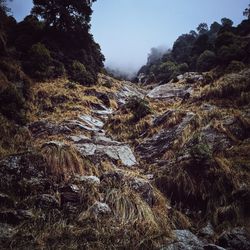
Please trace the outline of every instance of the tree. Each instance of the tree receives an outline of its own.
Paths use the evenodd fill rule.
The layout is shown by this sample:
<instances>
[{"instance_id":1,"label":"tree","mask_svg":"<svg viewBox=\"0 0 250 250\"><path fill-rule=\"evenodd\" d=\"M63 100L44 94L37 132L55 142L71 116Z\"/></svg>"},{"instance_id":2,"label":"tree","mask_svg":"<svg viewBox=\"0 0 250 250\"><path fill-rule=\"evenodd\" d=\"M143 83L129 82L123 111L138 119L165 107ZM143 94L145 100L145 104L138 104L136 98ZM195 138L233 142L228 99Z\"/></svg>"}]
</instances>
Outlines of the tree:
<instances>
[{"instance_id":1,"label":"tree","mask_svg":"<svg viewBox=\"0 0 250 250\"><path fill-rule=\"evenodd\" d=\"M227 18L223 18L222 17L221 22L224 28L225 27L232 27L233 25L233 21L231 19Z\"/></svg>"},{"instance_id":2,"label":"tree","mask_svg":"<svg viewBox=\"0 0 250 250\"><path fill-rule=\"evenodd\" d=\"M216 56L214 52L207 50L200 55L197 61L197 69L202 72L211 70L216 64Z\"/></svg>"},{"instance_id":3,"label":"tree","mask_svg":"<svg viewBox=\"0 0 250 250\"><path fill-rule=\"evenodd\" d=\"M250 3L247 8L244 10L243 15L247 17L249 20L250 18Z\"/></svg>"},{"instance_id":4,"label":"tree","mask_svg":"<svg viewBox=\"0 0 250 250\"><path fill-rule=\"evenodd\" d=\"M89 1L91 0L70 0L72 1L64 0L33 0L34 6L31 12L36 15L41 17L44 21L47 27L53 27L58 30L65 31L78 31L84 28L90 29L89 28L90 17L92 13L91 5L95 0Z\"/></svg>"},{"instance_id":5,"label":"tree","mask_svg":"<svg viewBox=\"0 0 250 250\"><path fill-rule=\"evenodd\" d=\"M208 25L206 23L203 23L199 24L197 28L196 28L199 34L203 34L207 32L208 30Z\"/></svg>"}]
</instances>

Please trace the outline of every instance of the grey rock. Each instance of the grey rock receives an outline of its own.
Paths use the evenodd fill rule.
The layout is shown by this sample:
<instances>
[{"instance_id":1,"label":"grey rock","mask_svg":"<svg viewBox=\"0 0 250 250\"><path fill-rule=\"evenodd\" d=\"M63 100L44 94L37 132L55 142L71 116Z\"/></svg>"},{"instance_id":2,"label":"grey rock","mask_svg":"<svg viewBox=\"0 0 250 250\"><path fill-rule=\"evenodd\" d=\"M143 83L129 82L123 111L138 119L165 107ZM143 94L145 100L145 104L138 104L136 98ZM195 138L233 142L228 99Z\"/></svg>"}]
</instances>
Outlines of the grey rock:
<instances>
[{"instance_id":1,"label":"grey rock","mask_svg":"<svg viewBox=\"0 0 250 250\"><path fill-rule=\"evenodd\" d=\"M114 145L110 145L106 146L107 145L89 143L87 144L81 144L77 145L78 150L84 155L87 156L91 156L100 157L105 155L114 160L119 160L123 163L122 164L129 167L134 165L138 163L137 162L133 153L131 149L128 145L117 145L117 142L115 142ZM111 143L113 142L108 142Z\"/></svg>"},{"instance_id":2,"label":"grey rock","mask_svg":"<svg viewBox=\"0 0 250 250\"><path fill-rule=\"evenodd\" d=\"M88 126L93 129L101 129L104 125L104 123L100 120L91 116L87 115L79 115L79 119L83 122L87 124L87 126Z\"/></svg>"},{"instance_id":3,"label":"grey rock","mask_svg":"<svg viewBox=\"0 0 250 250\"><path fill-rule=\"evenodd\" d=\"M130 180L129 179L129 184L132 189L141 194L141 197L151 206L153 206L155 204L156 198L154 192L154 190L151 184L146 180L141 178L135 177Z\"/></svg>"},{"instance_id":4,"label":"grey rock","mask_svg":"<svg viewBox=\"0 0 250 250\"><path fill-rule=\"evenodd\" d=\"M225 133L220 132L214 128L210 125L208 125L202 129L200 134L202 139L202 141L206 142L210 147L213 152L216 151L222 151L227 148L231 146L232 144L231 140L229 139Z\"/></svg>"},{"instance_id":5,"label":"grey rock","mask_svg":"<svg viewBox=\"0 0 250 250\"><path fill-rule=\"evenodd\" d=\"M89 210L95 217L99 217L101 214L101 216L110 214L111 212L111 210L109 206L108 205L108 204L100 202L96 201L98 202L95 202Z\"/></svg>"},{"instance_id":6,"label":"grey rock","mask_svg":"<svg viewBox=\"0 0 250 250\"><path fill-rule=\"evenodd\" d=\"M204 250L227 250L224 248L213 244L209 244L204 246Z\"/></svg>"},{"instance_id":7,"label":"grey rock","mask_svg":"<svg viewBox=\"0 0 250 250\"><path fill-rule=\"evenodd\" d=\"M203 245L202 241L197 238L193 233L188 230L175 230L174 232L176 237L175 241L169 245L165 247L161 248L161 250L203 250Z\"/></svg>"},{"instance_id":8,"label":"grey rock","mask_svg":"<svg viewBox=\"0 0 250 250\"><path fill-rule=\"evenodd\" d=\"M184 132L186 128L194 126L195 127L197 121L196 120L196 116L195 114L191 112L187 112L182 119L182 121L178 124L168 129L163 129L158 133L152 137L145 140L141 145L137 146L136 151L140 154L141 158L150 161L148 162L156 161L162 156ZM163 114L163 119L159 118L155 120L154 124L157 125L164 121L168 116L168 112L174 112L172 111L168 111L167 114Z\"/></svg>"},{"instance_id":9,"label":"grey rock","mask_svg":"<svg viewBox=\"0 0 250 250\"><path fill-rule=\"evenodd\" d=\"M250 236L248 232L243 228L236 228L232 230L224 233L223 233L216 242L216 244L227 249L228 250L233 250L237 249L244 250L249 250L250 248Z\"/></svg>"},{"instance_id":10,"label":"grey rock","mask_svg":"<svg viewBox=\"0 0 250 250\"><path fill-rule=\"evenodd\" d=\"M11 197L3 193L0 193L0 206L11 207L15 206L14 205L14 202Z\"/></svg>"},{"instance_id":11,"label":"grey rock","mask_svg":"<svg viewBox=\"0 0 250 250\"><path fill-rule=\"evenodd\" d=\"M29 129L34 137L38 137L44 135L52 135L63 134L67 134L71 133L71 129L65 124L59 124L53 123L45 120L42 120L29 124Z\"/></svg>"},{"instance_id":12,"label":"grey rock","mask_svg":"<svg viewBox=\"0 0 250 250\"><path fill-rule=\"evenodd\" d=\"M192 93L192 87L191 87L184 85L178 85L174 83L169 83L167 84L166 84L158 86L149 92L147 96L150 98L155 99L165 99L172 98L176 97L183 98L188 95L191 95Z\"/></svg>"},{"instance_id":13,"label":"grey rock","mask_svg":"<svg viewBox=\"0 0 250 250\"><path fill-rule=\"evenodd\" d=\"M0 244L10 239L14 236L15 232L15 231L14 227L8 224L4 223L0 223Z\"/></svg>"},{"instance_id":14,"label":"grey rock","mask_svg":"<svg viewBox=\"0 0 250 250\"><path fill-rule=\"evenodd\" d=\"M60 204L59 205L59 201L55 196L48 194L41 194L43 195L39 195L35 197L34 198L34 202L36 207L38 208L47 209L51 209L58 208Z\"/></svg>"},{"instance_id":15,"label":"grey rock","mask_svg":"<svg viewBox=\"0 0 250 250\"><path fill-rule=\"evenodd\" d=\"M34 218L34 214L29 210L14 210L10 209L8 210L0 211L0 222L5 223L12 225L17 225L25 220L29 220Z\"/></svg>"},{"instance_id":16,"label":"grey rock","mask_svg":"<svg viewBox=\"0 0 250 250\"><path fill-rule=\"evenodd\" d=\"M82 184L87 183L87 184L98 185L100 184L100 179L96 176L76 176L75 175L74 182Z\"/></svg>"},{"instance_id":17,"label":"grey rock","mask_svg":"<svg viewBox=\"0 0 250 250\"><path fill-rule=\"evenodd\" d=\"M83 135L80 135L76 136L69 136L68 138L74 142L75 143L82 143L91 142L91 139L88 137Z\"/></svg>"},{"instance_id":18,"label":"grey rock","mask_svg":"<svg viewBox=\"0 0 250 250\"><path fill-rule=\"evenodd\" d=\"M208 237L213 237L215 233L214 234L214 229L211 223L209 222L208 224L199 231L199 235L203 237L210 238Z\"/></svg>"}]
</instances>

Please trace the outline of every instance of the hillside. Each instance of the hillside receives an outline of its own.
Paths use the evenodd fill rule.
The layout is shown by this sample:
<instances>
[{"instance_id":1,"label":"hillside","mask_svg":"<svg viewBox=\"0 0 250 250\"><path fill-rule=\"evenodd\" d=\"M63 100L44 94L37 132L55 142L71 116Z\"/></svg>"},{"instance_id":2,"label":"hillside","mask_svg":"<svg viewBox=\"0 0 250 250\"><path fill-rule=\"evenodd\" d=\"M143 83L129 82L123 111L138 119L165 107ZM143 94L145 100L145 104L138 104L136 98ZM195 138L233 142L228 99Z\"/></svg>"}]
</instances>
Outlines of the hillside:
<instances>
[{"instance_id":1,"label":"hillside","mask_svg":"<svg viewBox=\"0 0 250 250\"><path fill-rule=\"evenodd\" d=\"M184 238L183 244L193 244L201 249L206 245L214 243L224 246L226 238L236 234L244 235L243 231L224 232L242 226L249 230L249 125L249 98L243 97L249 94L249 68L241 72L227 75L210 84L206 84L202 75L192 84L188 84L184 75L174 86L160 85L148 93L128 82L121 82L100 74L98 86L86 87L71 83L64 78L49 82L43 82L31 89L33 99L29 104L29 124L25 127L17 127L18 131L14 138L6 133L2 133L3 142L12 140L12 145L19 149L19 153L1 158L1 210L0 217L2 225L1 244L6 247L11 244L12 248L47 247L68 248L87 247L91 249L102 248L145 248L152 249L166 246L164 250L181 243L171 243L177 232L177 238L184 233L198 241L186 243ZM187 91L191 92L189 98L185 99ZM206 232L205 227L214 228ZM199 240L191 232L201 237ZM228 240L227 244L236 244Z\"/></svg>"}]
</instances>

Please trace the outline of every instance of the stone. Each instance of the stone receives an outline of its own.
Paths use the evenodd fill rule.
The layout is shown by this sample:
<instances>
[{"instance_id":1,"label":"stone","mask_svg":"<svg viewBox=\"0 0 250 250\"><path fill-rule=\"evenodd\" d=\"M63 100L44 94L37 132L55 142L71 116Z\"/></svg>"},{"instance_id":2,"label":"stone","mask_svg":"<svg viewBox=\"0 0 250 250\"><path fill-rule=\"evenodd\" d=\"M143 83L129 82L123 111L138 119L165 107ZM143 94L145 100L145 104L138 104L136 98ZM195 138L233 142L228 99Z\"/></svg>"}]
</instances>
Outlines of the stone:
<instances>
[{"instance_id":1,"label":"stone","mask_svg":"<svg viewBox=\"0 0 250 250\"><path fill-rule=\"evenodd\" d=\"M87 126L91 127L89 128L97 129L101 129L104 125L104 123L98 119L88 115L79 115L79 119L83 122L87 124Z\"/></svg>"},{"instance_id":2,"label":"stone","mask_svg":"<svg viewBox=\"0 0 250 250\"><path fill-rule=\"evenodd\" d=\"M174 231L176 238L174 242L165 247L161 248L161 250L204 250L202 241L197 238L193 233L188 230L174 230Z\"/></svg>"},{"instance_id":3,"label":"stone","mask_svg":"<svg viewBox=\"0 0 250 250\"><path fill-rule=\"evenodd\" d=\"M201 140L207 143L213 152L218 151L222 151L227 148L229 148L232 144L231 140L229 139L225 133L220 132L214 128L210 125L205 126L207 127L202 128L200 135L201 136Z\"/></svg>"},{"instance_id":4,"label":"stone","mask_svg":"<svg viewBox=\"0 0 250 250\"><path fill-rule=\"evenodd\" d=\"M129 179L129 184L132 189L141 194L141 197L151 206L153 206L155 203L156 199L153 188L148 181L141 178L135 177L130 180Z\"/></svg>"},{"instance_id":5,"label":"stone","mask_svg":"<svg viewBox=\"0 0 250 250\"><path fill-rule=\"evenodd\" d=\"M88 137L83 135L79 135L77 136L69 136L68 138L75 143L82 143L91 142L91 139Z\"/></svg>"},{"instance_id":6,"label":"stone","mask_svg":"<svg viewBox=\"0 0 250 250\"><path fill-rule=\"evenodd\" d=\"M17 195L30 194L32 190L33 184L33 180L36 180L36 185L39 190L43 190L48 187L45 183L46 178L44 170L47 168L47 164L43 157L39 154L32 152L26 153L13 155L3 158L0 162L0 190L7 190L8 192L12 192Z\"/></svg>"},{"instance_id":7,"label":"stone","mask_svg":"<svg viewBox=\"0 0 250 250\"><path fill-rule=\"evenodd\" d=\"M227 249L228 250L233 250L237 249L244 250L249 250L250 248L250 236L248 232L243 228L235 228L230 231L225 232L220 236L216 242L216 244Z\"/></svg>"},{"instance_id":8,"label":"stone","mask_svg":"<svg viewBox=\"0 0 250 250\"><path fill-rule=\"evenodd\" d=\"M81 154L85 156L95 156L95 158L99 156L99 157L104 156L108 156L109 158L117 161L120 160L122 164L129 167L133 166L137 164L137 162L133 153L131 149L128 145L117 145L117 142L108 141L109 144L113 144L114 142L114 145L93 144L94 143L82 144L78 144L77 147Z\"/></svg>"},{"instance_id":9,"label":"stone","mask_svg":"<svg viewBox=\"0 0 250 250\"><path fill-rule=\"evenodd\" d=\"M199 235L202 237L209 238L214 236L214 233L215 235L214 229L211 223L209 222L208 224L199 231Z\"/></svg>"},{"instance_id":10,"label":"stone","mask_svg":"<svg viewBox=\"0 0 250 250\"><path fill-rule=\"evenodd\" d=\"M0 206L9 207L14 207L14 202L7 194L1 193L0 194Z\"/></svg>"},{"instance_id":11,"label":"stone","mask_svg":"<svg viewBox=\"0 0 250 250\"><path fill-rule=\"evenodd\" d=\"M4 223L0 223L0 245L3 245L1 244L7 241L13 237L16 231L15 230L11 225Z\"/></svg>"},{"instance_id":12,"label":"stone","mask_svg":"<svg viewBox=\"0 0 250 250\"><path fill-rule=\"evenodd\" d=\"M193 113L191 112L187 112L183 117L179 123L174 126L173 126L168 129L164 129L160 130L157 134L153 135L152 137L145 140L140 145L136 147L136 151L140 154L141 158L146 160L149 162L155 162L161 158L165 153L168 150L176 143L178 139L181 140L183 134L188 130L188 131L193 129L196 127L197 119L196 121L197 116ZM155 120L154 125L159 125L167 116L168 115L164 114L162 120L159 118Z\"/></svg>"},{"instance_id":13,"label":"stone","mask_svg":"<svg viewBox=\"0 0 250 250\"><path fill-rule=\"evenodd\" d=\"M0 222L2 223L6 223L12 225L17 225L23 221L25 220L29 220L34 218L34 214L29 210L14 210L10 209L8 210L0 211Z\"/></svg>"},{"instance_id":14,"label":"stone","mask_svg":"<svg viewBox=\"0 0 250 250\"><path fill-rule=\"evenodd\" d=\"M209 244L204 246L204 250L227 250L224 248L213 244Z\"/></svg>"},{"instance_id":15,"label":"stone","mask_svg":"<svg viewBox=\"0 0 250 250\"><path fill-rule=\"evenodd\" d=\"M59 201L55 196L48 194L41 194L43 195L39 195L35 197L34 196L34 201L35 205L37 208L46 209L51 209L58 208L59 206Z\"/></svg>"},{"instance_id":16,"label":"stone","mask_svg":"<svg viewBox=\"0 0 250 250\"><path fill-rule=\"evenodd\" d=\"M111 210L109 206L108 205L108 204L96 201L90 208L89 210L91 214L95 216L97 219L97 217L107 215L111 213Z\"/></svg>"},{"instance_id":17,"label":"stone","mask_svg":"<svg viewBox=\"0 0 250 250\"><path fill-rule=\"evenodd\" d=\"M41 121L37 121L30 124L29 125L28 127L34 137L39 137L45 135L53 135L64 134L68 134L72 132L72 130L65 124L58 124L54 123L44 120L39 120Z\"/></svg>"},{"instance_id":18,"label":"stone","mask_svg":"<svg viewBox=\"0 0 250 250\"><path fill-rule=\"evenodd\" d=\"M184 85L178 85L174 83L169 83L167 84L161 85L156 87L148 93L147 97L154 99L167 99L176 97L181 98L183 98L187 96L192 94L192 87L191 87Z\"/></svg>"},{"instance_id":19,"label":"stone","mask_svg":"<svg viewBox=\"0 0 250 250\"><path fill-rule=\"evenodd\" d=\"M74 182L82 184L87 183L93 185L100 185L100 179L96 176L76 176L75 175Z\"/></svg>"}]
</instances>

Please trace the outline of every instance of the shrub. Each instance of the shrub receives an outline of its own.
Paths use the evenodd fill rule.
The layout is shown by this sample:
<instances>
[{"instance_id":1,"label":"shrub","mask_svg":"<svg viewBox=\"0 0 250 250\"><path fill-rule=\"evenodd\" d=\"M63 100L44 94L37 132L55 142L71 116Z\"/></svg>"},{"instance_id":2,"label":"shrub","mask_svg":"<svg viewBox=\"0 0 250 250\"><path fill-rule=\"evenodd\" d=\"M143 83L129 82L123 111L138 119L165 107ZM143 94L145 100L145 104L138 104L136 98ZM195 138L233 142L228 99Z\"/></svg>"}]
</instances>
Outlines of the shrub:
<instances>
[{"instance_id":1,"label":"shrub","mask_svg":"<svg viewBox=\"0 0 250 250\"><path fill-rule=\"evenodd\" d=\"M0 91L0 112L9 119L13 120L20 124L25 124L26 121L25 118L23 109L25 104L24 99L21 94L13 84L9 84L1 93Z\"/></svg>"},{"instance_id":2,"label":"shrub","mask_svg":"<svg viewBox=\"0 0 250 250\"><path fill-rule=\"evenodd\" d=\"M51 54L50 56L50 51L46 48L44 44L40 43L37 43L32 46L29 52L29 58L30 60L28 64L27 65L27 70L31 75L31 76L41 80L44 79L49 78L51 73L50 68L52 61Z\"/></svg>"},{"instance_id":3,"label":"shrub","mask_svg":"<svg viewBox=\"0 0 250 250\"><path fill-rule=\"evenodd\" d=\"M231 73L238 72L244 69L245 66L243 62L237 61L231 61L227 68L226 67L226 72Z\"/></svg>"},{"instance_id":4,"label":"shrub","mask_svg":"<svg viewBox=\"0 0 250 250\"><path fill-rule=\"evenodd\" d=\"M207 50L200 55L197 61L197 69L202 72L211 70L216 64L216 56L214 52Z\"/></svg>"},{"instance_id":5,"label":"shrub","mask_svg":"<svg viewBox=\"0 0 250 250\"><path fill-rule=\"evenodd\" d=\"M135 96L132 96L128 101L126 105L126 109L127 107L133 114L132 122L137 122L144 117L151 113L151 108L150 110L149 104L146 100L139 98Z\"/></svg>"},{"instance_id":6,"label":"shrub","mask_svg":"<svg viewBox=\"0 0 250 250\"><path fill-rule=\"evenodd\" d=\"M76 60L72 63L70 71L70 76L69 74L70 79L79 83L82 85L92 85L94 83L94 79L90 72L87 71L85 66L80 62Z\"/></svg>"}]
</instances>

